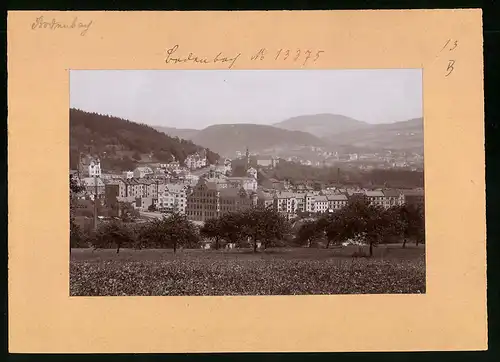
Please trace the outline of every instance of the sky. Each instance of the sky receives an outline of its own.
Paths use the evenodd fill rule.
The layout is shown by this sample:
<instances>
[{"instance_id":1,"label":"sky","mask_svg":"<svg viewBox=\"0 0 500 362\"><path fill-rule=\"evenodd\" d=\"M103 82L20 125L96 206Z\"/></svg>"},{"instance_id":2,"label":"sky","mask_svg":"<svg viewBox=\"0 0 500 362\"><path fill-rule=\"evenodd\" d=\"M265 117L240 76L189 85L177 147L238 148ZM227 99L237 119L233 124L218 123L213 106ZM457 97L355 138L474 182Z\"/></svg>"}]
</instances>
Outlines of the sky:
<instances>
[{"instance_id":1,"label":"sky","mask_svg":"<svg viewBox=\"0 0 500 362\"><path fill-rule=\"evenodd\" d=\"M70 75L70 107L115 116L137 122L168 127L201 129L213 124L230 123L245 123L268 124L279 122L291 117L324 113L339 114L374 124L402 121L422 116L422 71L418 69L382 69L378 70L71 70Z\"/></svg>"}]
</instances>

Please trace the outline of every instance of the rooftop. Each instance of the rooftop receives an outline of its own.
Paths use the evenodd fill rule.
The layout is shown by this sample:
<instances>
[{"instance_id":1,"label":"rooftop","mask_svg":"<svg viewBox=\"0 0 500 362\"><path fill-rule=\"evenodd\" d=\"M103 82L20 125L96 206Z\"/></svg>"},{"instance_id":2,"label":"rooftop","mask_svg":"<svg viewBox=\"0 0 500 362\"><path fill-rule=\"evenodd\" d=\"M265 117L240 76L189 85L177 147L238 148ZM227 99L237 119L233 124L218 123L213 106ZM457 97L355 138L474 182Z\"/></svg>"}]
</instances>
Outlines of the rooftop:
<instances>
[{"instance_id":1,"label":"rooftop","mask_svg":"<svg viewBox=\"0 0 500 362\"><path fill-rule=\"evenodd\" d=\"M329 201L347 201L348 199L346 195L342 194L334 194L326 196Z\"/></svg>"}]
</instances>

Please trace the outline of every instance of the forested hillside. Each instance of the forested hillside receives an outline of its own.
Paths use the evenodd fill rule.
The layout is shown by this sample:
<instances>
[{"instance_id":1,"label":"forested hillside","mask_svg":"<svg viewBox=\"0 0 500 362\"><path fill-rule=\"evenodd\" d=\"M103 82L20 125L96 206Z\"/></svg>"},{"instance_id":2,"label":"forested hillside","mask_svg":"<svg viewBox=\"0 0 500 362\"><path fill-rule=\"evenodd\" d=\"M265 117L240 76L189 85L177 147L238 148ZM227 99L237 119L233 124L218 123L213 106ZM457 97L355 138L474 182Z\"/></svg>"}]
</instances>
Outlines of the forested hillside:
<instances>
[{"instance_id":1,"label":"forested hillside","mask_svg":"<svg viewBox=\"0 0 500 362\"><path fill-rule=\"evenodd\" d=\"M76 109L70 109L70 169L76 169L78 165L79 153L90 153L101 156L101 166L104 170L117 171L132 169L142 161L157 162L169 162L173 160L173 156L182 163L188 155L204 150L201 146L195 144L191 141L171 137L147 125L134 122L116 117L83 111ZM215 163L220 156L208 149L207 158L210 163Z\"/></svg>"}]
</instances>

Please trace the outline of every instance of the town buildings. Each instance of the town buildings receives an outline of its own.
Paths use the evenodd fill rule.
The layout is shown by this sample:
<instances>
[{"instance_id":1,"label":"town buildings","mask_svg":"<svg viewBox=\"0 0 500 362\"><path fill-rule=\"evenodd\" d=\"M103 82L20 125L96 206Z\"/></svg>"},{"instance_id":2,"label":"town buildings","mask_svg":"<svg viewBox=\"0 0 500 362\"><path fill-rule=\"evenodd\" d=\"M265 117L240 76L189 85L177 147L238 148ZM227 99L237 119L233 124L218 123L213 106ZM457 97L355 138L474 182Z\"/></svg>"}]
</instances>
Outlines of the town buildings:
<instances>
[{"instance_id":1,"label":"town buildings","mask_svg":"<svg viewBox=\"0 0 500 362\"><path fill-rule=\"evenodd\" d=\"M85 187L81 198L94 199L97 185L97 197L106 199L106 204L112 205L118 202L126 202L143 211L154 210L165 213L178 212L186 215L192 221L201 222L213 217L217 217L229 212L247 209L256 205L273 208L288 218L292 218L303 213L321 213L334 212L343 208L352 200L363 199L370 203L387 209L391 207L404 204L424 205L424 189L409 190L344 188L338 186L325 189L311 182L294 183L265 177L265 171L250 166L248 150L247 152L246 176L234 177L229 175L230 160L225 160L223 164L208 166L195 157L188 162L191 169L182 166L176 161L164 164L149 163L130 171L126 171L120 174L102 173L99 158L90 159L85 165L86 173L95 175L82 177L79 171L72 171L73 176L79 177L79 183Z\"/></svg>"},{"instance_id":2,"label":"town buildings","mask_svg":"<svg viewBox=\"0 0 500 362\"><path fill-rule=\"evenodd\" d=\"M186 214L187 200L188 188L186 185L178 184L168 184L166 185L162 185L161 193L159 193L158 200L156 204L157 210L161 212L177 212L182 214Z\"/></svg>"},{"instance_id":3,"label":"town buildings","mask_svg":"<svg viewBox=\"0 0 500 362\"><path fill-rule=\"evenodd\" d=\"M133 172L134 177L137 178L145 178L145 177L153 175L153 169L150 167L146 167L140 166L142 167L137 167Z\"/></svg>"},{"instance_id":4,"label":"town buildings","mask_svg":"<svg viewBox=\"0 0 500 362\"><path fill-rule=\"evenodd\" d=\"M187 197L186 214L188 218L194 221L205 221L211 218L215 218L230 212L245 210L257 204L257 198L255 193L249 193L242 188L221 188L215 183L200 179L199 183Z\"/></svg>"},{"instance_id":5,"label":"town buildings","mask_svg":"<svg viewBox=\"0 0 500 362\"><path fill-rule=\"evenodd\" d=\"M184 162L187 168L191 170L198 169L206 167L208 163L206 155L207 152L204 148L203 150L187 157Z\"/></svg>"},{"instance_id":6,"label":"town buildings","mask_svg":"<svg viewBox=\"0 0 500 362\"><path fill-rule=\"evenodd\" d=\"M328 201L328 209L334 211L339 210L346 206L347 206L348 200L347 196L344 194L332 194L326 196Z\"/></svg>"}]
</instances>

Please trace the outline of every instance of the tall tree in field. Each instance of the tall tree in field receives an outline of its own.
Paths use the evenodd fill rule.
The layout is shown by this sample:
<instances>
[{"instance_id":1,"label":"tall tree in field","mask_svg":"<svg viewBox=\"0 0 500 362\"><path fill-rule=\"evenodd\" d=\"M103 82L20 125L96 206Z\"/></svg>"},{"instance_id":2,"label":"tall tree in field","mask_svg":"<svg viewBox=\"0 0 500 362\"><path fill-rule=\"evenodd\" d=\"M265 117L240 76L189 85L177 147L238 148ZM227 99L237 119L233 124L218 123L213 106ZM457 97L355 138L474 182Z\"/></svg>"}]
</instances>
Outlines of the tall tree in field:
<instances>
[{"instance_id":1,"label":"tall tree in field","mask_svg":"<svg viewBox=\"0 0 500 362\"><path fill-rule=\"evenodd\" d=\"M257 250L258 243L261 243L266 249L272 241L278 239L283 239L289 230L289 225L286 219L271 207L256 207L243 211L242 216L241 223L243 227L243 233L250 236L253 242L253 249L255 253Z\"/></svg>"},{"instance_id":2,"label":"tall tree in field","mask_svg":"<svg viewBox=\"0 0 500 362\"><path fill-rule=\"evenodd\" d=\"M423 206L416 207L414 226L413 227L412 233L415 240L416 246L418 246L420 242L421 243L425 243L425 210Z\"/></svg>"},{"instance_id":3,"label":"tall tree in field","mask_svg":"<svg viewBox=\"0 0 500 362\"><path fill-rule=\"evenodd\" d=\"M76 179L70 174L69 180L70 190L70 240L69 251L71 255L71 246L78 246L83 238L82 232L79 226L76 224L75 219L76 198L77 194L84 190L84 187L79 185Z\"/></svg>"},{"instance_id":4,"label":"tall tree in field","mask_svg":"<svg viewBox=\"0 0 500 362\"><path fill-rule=\"evenodd\" d=\"M424 213L423 208L416 205L408 204L404 204L399 207L399 215L401 235L403 238L403 243L402 247L405 248L408 240L413 239L417 240L417 238L422 241L422 233L424 233Z\"/></svg>"},{"instance_id":5,"label":"tall tree in field","mask_svg":"<svg viewBox=\"0 0 500 362\"><path fill-rule=\"evenodd\" d=\"M356 200L346 206L342 211L343 222L349 236L355 238L363 238L369 245L369 253L371 257L373 254L373 247L381 242L385 238L389 228L390 221L384 212L383 208L368 203L364 200Z\"/></svg>"},{"instance_id":6,"label":"tall tree in field","mask_svg":"<svg viewBox=\"0 0 500 362\"><path fill-rule=\"evenodd\" d=\"M323 234L323 230L319 226L317 222L312 220L306 220L300 227L297 233L297 237L300 242L308 247L312 247L315 241L319 239Z\"/></svg>"},{"instance_id":7,"label":"tall tree in field","mask_svg":"<svg viewBox=\"0 0 500 362\"><path fill-rule=\"evenodd\" d=\"M243 229L243 217L242 213L236 212L233 212L222 215L219 219L219 225L222 239L229 243L235 244L239 244L244 236Z\"/></svg>"},{"instance_id":8,"label":"tall tree in field","mask_svg":"<svg viewBox=\"0 0 500 362\"><path fill-rule=\"evenodd\" d=\"M218 218L213 218L206 220L203 226L200 231L201 235L207 238L215 240L215 249L218 250L220 246L220 242L222 238L223 234L222 229L222 219Z\"/></svg>"},{"instance_id":9,"label":"tall tree in field","mask_svg":"<svg viewBox=\"0 0 500 362\"><path fill-rule=\"evenodd\" d=\"M174 254L180 246L189 245L187 246L195 245L200 240L195 226L185 215L178 213L174 213L169 216L164 215L162 219L156 219L146 226L142 233L142 237L146 239L149 244L159 245L163 247L173 248Z\"/></svg>"},{"instance_id":10,"label":"tall tree in field","mask_svg":"<svg viewBox=\"0 0 500 362\"><path fill-rule=\"evenodd\" d=\"M98 227L97 231L94 236L94 249L99 248L109 247L111 245L116 245L116 253L118 254L121 248L128 245L133 245L135 242L134 233L132 229L126 224L120 221L113 221L106 223L102 224Z\"/></svg>"}]
</instances>

